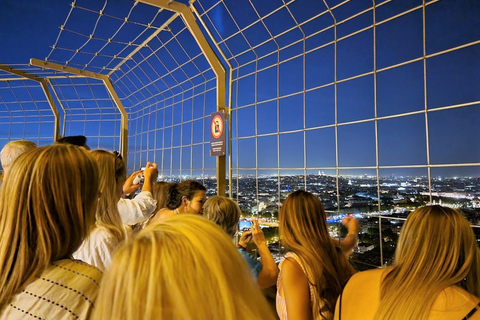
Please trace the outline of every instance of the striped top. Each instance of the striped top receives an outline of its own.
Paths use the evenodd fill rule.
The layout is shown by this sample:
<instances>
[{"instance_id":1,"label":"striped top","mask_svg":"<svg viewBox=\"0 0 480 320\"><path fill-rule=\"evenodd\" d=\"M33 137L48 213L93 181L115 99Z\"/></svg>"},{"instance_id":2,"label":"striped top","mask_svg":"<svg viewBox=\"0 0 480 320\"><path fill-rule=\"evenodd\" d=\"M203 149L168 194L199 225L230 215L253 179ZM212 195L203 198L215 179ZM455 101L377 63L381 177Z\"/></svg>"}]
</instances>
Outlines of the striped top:
<instances>
[{"instance_id":1,"label":"striped top","mask_svg":"<svg viewBox=\"0 0 480 320\"><path fill-rule=\"evenodd\" d=\"M283 285L281 280L282 276L282 265L286 258L293 258L301 267L306 276L306 272L303 264L298 256L294 252L290 252L285 255L285 259L281 261L279 265L279 270L280 270L277 282L276 308L277 313L280 319L281 320L288 320L286 304L284 296ZM314 301L319 298L315 293L313 285L309 281L309 285L311 305L313 305ZM314 320L318 320L325 319L319 314L314 315ZM333 315L330 315L330 318L333 318ZM327 319L329 318L327 315Z\"/></svg>"},{"instance_id":2,"label":"striped top","mask_svg":"<svg viewBox=\"0 0 480 320\"><path fill-rule=\"evenodd\" d=\"M57 320L70 319L87 319L91 314L102 276L102 272L96 268L80 261L65 259L50 264L42 274L42 275L26 286L24 290L14 296L11 301L2 311L0 315L0 319L53 319Z\"/></svg>"}]
</instances>

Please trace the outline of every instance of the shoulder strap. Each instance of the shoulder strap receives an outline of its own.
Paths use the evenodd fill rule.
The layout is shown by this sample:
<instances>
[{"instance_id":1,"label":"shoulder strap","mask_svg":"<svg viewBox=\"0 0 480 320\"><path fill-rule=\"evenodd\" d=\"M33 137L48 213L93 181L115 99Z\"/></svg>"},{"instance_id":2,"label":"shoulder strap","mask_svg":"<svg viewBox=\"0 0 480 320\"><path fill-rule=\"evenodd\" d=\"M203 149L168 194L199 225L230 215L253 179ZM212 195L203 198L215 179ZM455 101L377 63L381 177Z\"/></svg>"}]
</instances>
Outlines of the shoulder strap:
<instances>
[{"instance_id":1,"label":"shoulder strap","mask_svg":"<svg viewBox=\"0 0 480 320\"><path fill-rule=\"evenodd\" d=\"M470 318L480 307L480 301L465 317L460 320L466 320Z\"/></svg>"},{"instance_id":2,"label":"shoulder strap","mask_svg":"<svg viewBox=\"0 0 480 320\"><path fill-rule=\"evenodd\" d=\"M341 316L342 304L342 299L343 293L340 294L339 309L339 320L341 320Z\"/></svg>"}]
</instances>

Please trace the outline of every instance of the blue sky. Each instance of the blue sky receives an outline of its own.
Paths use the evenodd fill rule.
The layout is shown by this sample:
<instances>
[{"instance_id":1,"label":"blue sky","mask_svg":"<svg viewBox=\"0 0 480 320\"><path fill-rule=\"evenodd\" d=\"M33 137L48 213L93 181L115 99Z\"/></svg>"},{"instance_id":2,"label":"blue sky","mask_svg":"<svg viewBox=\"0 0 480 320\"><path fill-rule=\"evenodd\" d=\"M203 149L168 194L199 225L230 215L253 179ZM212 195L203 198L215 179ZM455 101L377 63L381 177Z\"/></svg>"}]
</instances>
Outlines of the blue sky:
<instances>
[{"instance_id":1,"label":"blue sky","mask_svg":"<svg viewBox=\"0 0 480 320\"><path fill-rule=\"evenodd\" d=\"M234 66L233 100L234 114L234 167L247 170L258 168L294 170L305 167L313 170L336 167L335 124L338 123L338 166L347 167L376 167L375 116L380 117L378 121L378 164L382 166L427 165L427 147L432 165L480 163L480 136L478 127L480 92L480 1L464 0L443 0L426 6L425 38L427 59L423 63L423 11L419 9L391 20L394 16L422 3L418 1L394 1L383 4L376 9L375 50L372 23L371 1L353 1L332 10L338 23L356 12L366 12L337 26L337 46L330 44L334 37L331 17L327 15L314 16L326 8L316 0L299 0L271 14L283 1L252 1L254 8L247 2L230 1L211 7L216 1L199 0L195 5ZM135 165L153 157L174 172L182 168L193 169L188 158L193 154L193 167L202 166L197 153L201 144L208 143L208 134L198 139L199 127L214 109L215 95L212 91L197 95L195 88L185 90L182 96L192 95L192 99L181 101L179 112L174 98L157 99L151 107L148 101L136 104L151 92L145 87L123 102L132 110L132 120L146 113L144 121L139 118L131 123L131 149ZM43 59L49 54L70 9L70 1L60 0L24 1L0 0L0 44L0 64L27 64L31 57ZM83 134L75 130L86 130L92 144L111 149L116 147L118 117L113 116L96 129L86 128L81 122L69 124L70 134ZM85 14L72 16L66 26L76 30L92 30L96 17ZM431 169L440 174L480 174L478 166ZM119 0L108 3L107 9L120 15L127 14L132 2ZM172 27L193 57L198 49L175 22ZM149 20L156 10L140 4L133 12L135 19ZM82 44L74 34L64 34L60 39L61 44L76 49ZM157 71L164 67L167 72L177 67L169 55L162 55L166 66L155 64ZM78 5L99 10L104 3L97 1L79 0ZM140 72L134 71L144 87L150 80ZM97 31L106 35L115 32L105 24ZM214 163L205 153L203 165L209 167ZM208 104L205 112L197 107L202 99ZM182 69L192 76L195 69L185 65ZM52 57L60 60L65 54L56 50ZM107 140L94 138L100 134L113 136ZM168 41L170 36L161 34L158 41ZM129 33L122 35L126 40L136 29L132 27ZM163 117L167 119L161 124L151 120ZM340 1L326 1L332 8ZM258 22L257 14L265 17L262 24ZM376 62L377 78L371 73ZM286 33L295 23L301 26ZM425 119L425 100L429 111ZM396 172L392 167L381 172ZM171 73L179 79L183 73ZM79 56L71 61L83 61ZM193 132L193 139L185 138Z\"/></svg>"}]
</instances>

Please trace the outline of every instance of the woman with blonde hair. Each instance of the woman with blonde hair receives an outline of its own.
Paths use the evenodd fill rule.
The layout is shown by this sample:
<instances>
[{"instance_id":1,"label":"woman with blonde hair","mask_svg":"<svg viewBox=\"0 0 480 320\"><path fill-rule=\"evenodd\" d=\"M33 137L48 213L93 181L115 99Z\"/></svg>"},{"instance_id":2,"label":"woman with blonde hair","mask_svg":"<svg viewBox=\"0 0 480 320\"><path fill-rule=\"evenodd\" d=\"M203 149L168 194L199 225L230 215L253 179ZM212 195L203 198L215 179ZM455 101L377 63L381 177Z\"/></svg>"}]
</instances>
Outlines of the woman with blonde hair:
<instances>
[{"instance_id":1,"label":"woman with blonde hair","mask_svg":"<svg viewBox=\"0 0 480 320\"><path fill-rule=\"evenodd\" d=\"M392 267L372 270L356 274L351 278L337 304L336 319L411 319L419 320L480 319L480 312L476 312L479 307L480 297L480 253L475 236L466 218L456 209L435 205L418 208L409 215L401 231L395 255L395 261Z\"/></svg>"},{"instance_id":2,"label":"woman with blonde hair","mask_svg":"<svg viewBox=\"0 0 480 320\"><path fill-rule=\"evenodd\" d=\"M279 228L282 245L289 251L279 266L280 270L277 286L277 297L276 302L277 312L281 320L292 319L296 320L307 319L333 319L334 310L336 301L348 280L355 271L348 261L346 255L349 248L344 248L330 237L328 233L325 210L317 197L305 191L296 191L289 195L282 205L279 222ZM356 233L357 226L353 219L347 225L350 234Z\"/></svg>"},{"instance_id":3,"label":"woman with blonde hair","mask_svg":"<svg viewBox=\"0 0 480 320\"><path fill-rule=\"evenodd\" d=\"M75 258L93 265L103 271L110 266L113 251L127 236L118 208L118 202L123 192L123 185L126 179L126 169L124 161L118 153L114 153L104 150L94 150L90 152L100 168L100 197L98 198L96 214L96 222L91 231L88 237L74 254ZM150 170L156 170L151 163L148 163L145 171Z\"/></svg>"},{"instance_id":4,"label":"woman with blonde hair","mask_svg":"<svg viewBox=\"0 0 480 320\"><path fill-rule=\"evenodd\" d=\"M262 230L257 220L253 220L250 231L244 231L237 245L237 249L247 262L256 280L261 288L268 288L275 285L278 274L278 269L274 259L268 247ZM204 208L204 217L220 226L232 239L237 234L239 219L240 221L241 211L236 202L229 198L220 196L213 196L206 201ZM246 251L246 246L252 239L256 245L262 262L257 260L254 256Z\"/></svg>"},{"instance_id":5,"label":"woman with blonde hair","mask_svg":"<svg viewBox=\"0 0 480 320\"><path fill-rule=\"evenodd\" d=\"M98 195L98 169L94 161L86 152L77 147L66 145L55 145L34 149L19 156L13 164L0 192L0 296L0 319L19 319L28 317L56 319L66 319L72 317L87 319L94 303L102 274L99 270L82 262L71 259L72 253L79 247L95 219L95 207Z\"/></svg>"},{"instance_id":6,"label":"woman with blonde hair","mask_svg":"<svg viewBox=\"0 0 480 320\"><path fill-rule=\"evenodd\" d=\"M130 242L121 247L115 255L112 266L105 274L95 308L93 319L115 319L120 320L149 319L228 319L232 320L255 319L274 320L273 315L259 288L254 283L247 265L232 245L231 241L222 229L211 222L201 217L193 215L179 215L146 227Z\"/></svg>"}]
</instances>

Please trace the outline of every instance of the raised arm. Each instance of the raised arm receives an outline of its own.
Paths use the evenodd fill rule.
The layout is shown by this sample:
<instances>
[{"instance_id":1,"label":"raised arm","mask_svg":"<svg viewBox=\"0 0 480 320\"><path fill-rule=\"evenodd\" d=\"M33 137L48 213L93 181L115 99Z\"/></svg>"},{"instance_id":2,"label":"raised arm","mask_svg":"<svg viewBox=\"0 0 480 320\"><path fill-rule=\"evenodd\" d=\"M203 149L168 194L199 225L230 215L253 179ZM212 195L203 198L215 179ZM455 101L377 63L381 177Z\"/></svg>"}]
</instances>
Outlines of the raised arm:
<instances>
[{"instance_id":1,"label":"raised arm","mask_svg":"<svg viewBox=\"0 0 480 320\"><path fill-rule=\"evenodd\" d=\"M120 199L117 206L123 224L132 225L145 221L153 213L156 208L156 201L152 195L152 186L158 176L157 164L148 162L143 174L144 174L144 181L141 193L137 195L134 199ZM124 192L132 189L131 185L136 175L141 173L141 171L137 171L127 179L123 187Z\"/></svg>"},{"instance_id":2,"label":"raised arm","mask_svg":"<svg viewBox=\"0 0 480 320\"><path fill-rule=\"evenodd\" d=\"M127 178L123 186L123 193L126 197L127 196L134 192L139 188L141 187L141 184L134 184L133 182L138 175L143 173L143 170L139 170L135 172L132 175Z\"/></svg>"},{"instance_id":3,"label":"raised arm","mask_svg":"<svg viewBox=\"0 0 480 320\"><path fill-rule=\"evenodd\" d=\"M353 250L358 243L358 234L359 224L357 219L351 216L347 216L349 217L345 217L342 221L342 224L346 226L348 230L348 234L345 238L340 240L340 246L342 250L345 254L350 255L353 251Z\"/></svg>"},{"instance_id":4,"label":"raised arm","mask_svg":"<svg viewBox=\"0 0 480 320\"><path fill-rule=\"evenodd\" d=\"M262 230L259 225L258 220L253 220L252 233L253 239L258 248L258 252L261 258L262 265L263 265L262 269L259 273L257 280L258 283L261 288L267 288L272 286L276 283L278 275L278 268L272 255L266 243L264 235Z\"/></svg>"}]
</instances>

